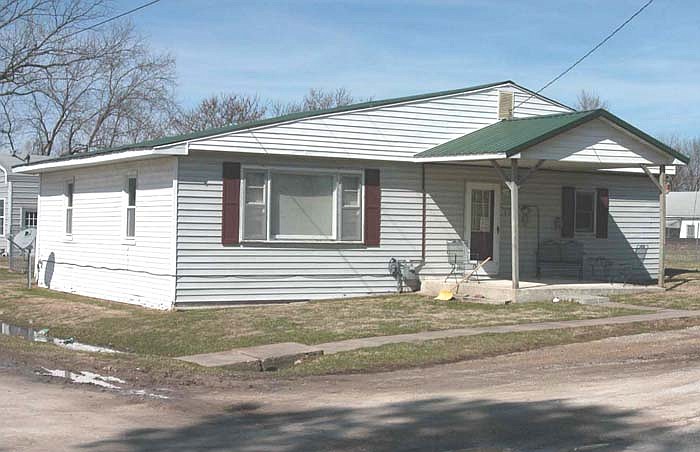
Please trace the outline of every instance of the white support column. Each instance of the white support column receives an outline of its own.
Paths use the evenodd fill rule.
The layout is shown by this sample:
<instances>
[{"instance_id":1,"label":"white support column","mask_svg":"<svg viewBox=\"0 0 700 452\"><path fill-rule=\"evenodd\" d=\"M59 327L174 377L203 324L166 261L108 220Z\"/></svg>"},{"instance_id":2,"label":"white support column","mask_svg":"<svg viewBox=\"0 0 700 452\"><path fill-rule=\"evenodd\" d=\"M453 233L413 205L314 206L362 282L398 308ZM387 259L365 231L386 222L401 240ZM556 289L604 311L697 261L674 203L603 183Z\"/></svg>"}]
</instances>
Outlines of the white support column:
<instances>
[{"instance_id":1,"label":"white support column","mask_svg":"<svg viewBox=\"0 0 700 452\"><path fill-rule=\"evenodd\" d=\"M519 188L518 183L518 159L511 159L511 167L512 173L511 180L509 185L511 197L511 249L512 271L512 277L513 301L516 301L516 295L515 291L519 288L519 205L518 192Z\"/></svg>"},{"instance_id":2,"label":"white support column","mask_svg":"<svg viewBox=\"0 0 700 452\"><path fill-rule=\"evenodd\" d=\"M665 166L661 164L659 175L659 184L661 187L661 191L659 197L659 205L660 209L659 214L660 227L659 228L659 267L658 284L661 288L665 286L665 250L666 228L666 177Z\"/></svg>"}]
</instances>

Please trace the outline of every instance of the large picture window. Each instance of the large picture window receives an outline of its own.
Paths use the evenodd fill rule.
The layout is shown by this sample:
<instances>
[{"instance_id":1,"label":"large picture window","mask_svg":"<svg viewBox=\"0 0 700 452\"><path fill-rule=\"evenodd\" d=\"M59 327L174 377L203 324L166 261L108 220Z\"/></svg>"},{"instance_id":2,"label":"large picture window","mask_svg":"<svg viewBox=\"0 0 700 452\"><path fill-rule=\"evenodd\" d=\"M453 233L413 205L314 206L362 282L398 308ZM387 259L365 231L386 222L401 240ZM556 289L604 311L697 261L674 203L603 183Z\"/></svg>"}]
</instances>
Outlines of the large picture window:
<instances>
[{"instance_id":1,"label":"large picture window","mask_svg":"<svg viewBox=\"0 0 700 452\"><path fill-rule=\"evenodd\" d=\"M242 212L243 240L293 241L362 241L362 207L361 202L362 178L360 173L272 170L251 169L244 169L243 178L244 188L243 193Z\"/></svg>"}]
</instances>

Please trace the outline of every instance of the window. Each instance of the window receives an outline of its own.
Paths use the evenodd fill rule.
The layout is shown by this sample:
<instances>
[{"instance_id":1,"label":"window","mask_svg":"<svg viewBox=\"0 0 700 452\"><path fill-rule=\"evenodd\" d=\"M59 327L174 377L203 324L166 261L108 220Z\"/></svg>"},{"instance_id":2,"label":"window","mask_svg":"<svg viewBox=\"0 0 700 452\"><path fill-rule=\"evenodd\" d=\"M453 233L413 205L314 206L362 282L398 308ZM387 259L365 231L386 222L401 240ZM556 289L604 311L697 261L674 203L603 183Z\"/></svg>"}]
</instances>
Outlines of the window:
<instances>
[{"instance_id":1,"label":"window","mask_svg":"<svg viewBox=\"0 0 700 452\"><path fill-rule=\"evenodd\" d=\"M243 226L244 233L244 237L248 239L263 240L267 239L267 215L266 202L267 198L266 193L266 181L267 177L265 172L259 172L247 172L245 175L245 195L244 214L245 222Z\"/></svg>"},{"instance_id":2,"label":"window","mask_svg":"<svg viewBox=\"0 0 700 452\"><path fill-rule=\"evenodd\" d=\"M267 170L249 169L244 171L244 189L242 210L243 240L297 241L312 240L327 240L360 241L362 237L362 182L360 174L305 171L294 172L279 170Z\"/></svg>"},{"instance_id":3,"label":"window","mask_svg":"<svg viewBox=\"0 0 700 452\"><path fill-rule=\"evenodd\" d=\"M129 177L127 181L127 196L126 219L126 237L131 238L135 237L136 204L136 195L137 181L136 177Z\"/></svg>"},{"instance_id":4,"label":"window","mask_svg":"<svg viewBox=\"0 0 700 452\"><path fill-rule=\"evenodd\" d=\"M688 224L686 227L686 238L695 238L695 225L693 224Z\"/></svg>"},{"instance_id":5,"label":"window","mask_svg":"<svg viewBox=\"0 0 700 452\"><path fill-rule=\"evenodd\" d=\"M4 199L0 199L0 236L4 236L5 235L4 231L5 219L5 201Z\"/></svg>"},{"instance_id":6,"label":"window","mask_svg":"<svg viewBox=\"0 0 700 452\"><path fill-rule=\"evenodd\" d=\"M71 235L73 231L73 213L74 191L74 182L66 182L66 217L65 230L66 234Z\"/></svg>"},{"instance_id":7,"label":"window","mask_svg":"<svg viewBox=\"0 0 700 452\"><path fill-rule=\"evenodd\" d=\"M595 220L595 197L593 192L586 192L576 191L575 204L575 232L594 232Z\"/></svg>"},{"instance_id":8,"label":"window","mask_svg":"<svg viewBox=\"0 0 700 452\"><path fill-rule=\"evenodd\" d=\"M38 222L37 211L33 210L25 210L23 213L23 228L36 228Z\"/></svg>"},{"instance_id":9,"label":"window","mask_svg":"<svg viewBox=\"0 0 700 452\"><path fill-rule=\"evenodd\" d=\"M341 177L341 195L342 199L341 218L340 222L341 226L341 239L348 241L357 241L361 240L361 228L362 224L361 209L361 181L359 175L345 175Z\"/></svg>"}]
</instances>

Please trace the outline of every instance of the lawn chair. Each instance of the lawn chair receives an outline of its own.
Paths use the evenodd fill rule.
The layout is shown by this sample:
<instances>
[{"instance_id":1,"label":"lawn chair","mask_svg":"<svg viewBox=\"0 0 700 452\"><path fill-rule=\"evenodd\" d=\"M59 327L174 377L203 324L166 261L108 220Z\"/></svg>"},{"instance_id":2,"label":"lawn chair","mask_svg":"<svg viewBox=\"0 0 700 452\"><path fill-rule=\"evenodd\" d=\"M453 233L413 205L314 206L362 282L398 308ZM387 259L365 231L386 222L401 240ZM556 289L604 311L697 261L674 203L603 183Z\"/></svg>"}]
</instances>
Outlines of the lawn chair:
<instances>
[{"instance_id":1,"label":"lawn chair","mask_svg":"<svg viewBox=\"0 0 700 452\"><path fill-rule=\"evenodd\" d=\"M648 252L648 245L640 244L635 247L634 251L635 257L633 262L620 265L623 286L630 282L641 282L645 279L637 276L644 273L647 271L644 265L644 261Z\"/></svg>"},{"instance_id":2,"label":"lawn chair","mask_svg":"<svg viewBox=\"0 0 700 452\"><path fill-rule=\"evenodd\" d=\"M477 267L477 263L470 260L471 254L467 244L461 240L449 240L447 243L447 250L448 262L451 266L451 270L444 280L445 283L453 275L456 283L467 274L467 271L474 273L473 270ZM475 278L479 282L478 274L474 274Z\"/></svg>"}]
</instances>

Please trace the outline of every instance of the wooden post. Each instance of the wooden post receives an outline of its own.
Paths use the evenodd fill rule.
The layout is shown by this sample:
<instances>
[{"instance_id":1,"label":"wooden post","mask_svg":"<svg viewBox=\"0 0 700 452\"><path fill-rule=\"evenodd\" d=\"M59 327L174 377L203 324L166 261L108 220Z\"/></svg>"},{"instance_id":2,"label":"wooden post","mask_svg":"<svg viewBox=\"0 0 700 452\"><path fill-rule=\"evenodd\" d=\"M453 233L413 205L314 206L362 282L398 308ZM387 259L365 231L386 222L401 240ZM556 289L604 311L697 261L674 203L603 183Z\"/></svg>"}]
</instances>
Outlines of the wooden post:
<instances>
[{"instance_id":1,"label":"wooden post","mask_svg":"<svg viewBox=\"0 0 700 452\"><path fill-rule=\"evenodd\" d=\"M659 197L659 222L660 220L659 229L659 267L658 284L661 288L665 286L665 250L666 228L666 177L665 166L661 165L659 168L659 183L661 190Z\"/></svg>"},{"instance_id":2,"label":"wooden post","mask_svg":"<svg viewBox=\"0 0 700 452\"><path fill-rule=\"evenodd\" d=\"M512 277L513 301L517 300L515 291L519 288L519 223L518 174L518 159L511 159L511 167L512 173L511 180L509 185L511 198L511 249L512 271Z\"/></svg>"}]
</instances>

